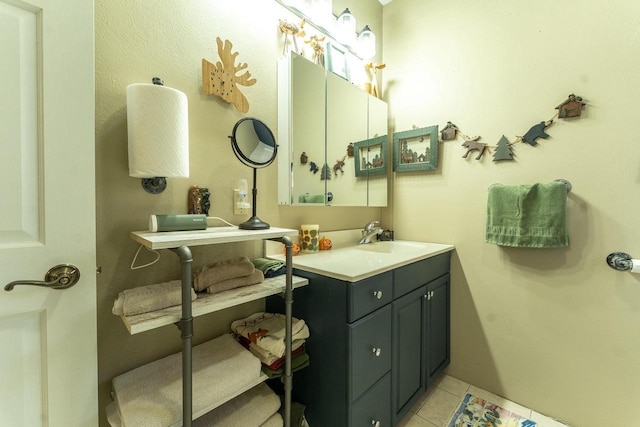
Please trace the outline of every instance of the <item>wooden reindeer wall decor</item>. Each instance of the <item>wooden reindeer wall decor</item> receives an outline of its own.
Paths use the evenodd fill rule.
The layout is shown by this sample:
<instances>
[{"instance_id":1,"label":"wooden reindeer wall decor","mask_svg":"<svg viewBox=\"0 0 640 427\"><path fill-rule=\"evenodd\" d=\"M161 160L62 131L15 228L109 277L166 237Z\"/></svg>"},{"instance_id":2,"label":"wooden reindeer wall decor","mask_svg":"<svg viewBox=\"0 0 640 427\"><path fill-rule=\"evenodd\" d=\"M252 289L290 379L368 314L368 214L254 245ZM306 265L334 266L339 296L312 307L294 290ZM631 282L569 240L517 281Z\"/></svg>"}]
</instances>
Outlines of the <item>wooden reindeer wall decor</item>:
<instances>
[{"instance_id":1,"label":"wooden reindeer wall decor","mask_svg":"<svg viewBox=\"0 0 640 427\"><path fill-rule=\"evenodd\" d=\"M501 161L514 161L514 155L513 146L518 143L526 143L533 147L537 146L538 143L537 138L547 139L551 136L546 133L546 128L553 124L556 117L560 119L576 118L581 116L582 111L587 104L584 102L582 97L571 93L564 102L555 107L558 111L553 117L545 121L541 121L533 126L522 136L516 136L515 141L511 142L503 134L496 146L492 146L478 142L479 136L472 138L462 133L458 127L449 121L441 133L441 137L442 141L446 141L455 140L459 134L465 139L463 145L467 150L462 157L466 159L471 151L478 151L478 155L474 158L479 161L486 150L493 151L494 162Z\"/></svg>"},{"instance_id":2,"label":"wooden reindeer wall decor","mask_svg":"<svg viewBox=\"0 0 640 427\"><path fill-rule=\"evenodd\" d=\"M221 60L214 64L203 58L202 62L203 84L204 93L218 96L225 101L232 104L241 112L246 113L249 109L249 104L247 99L238 86L252 86L257 82L255 78L251 78L251 73L247 70L242 74L239 74L248 67L247 63L235 65L236 59L238 52L232 53L232 44L228 39L223 43L220 37L217 37L218 54Z\"/></svg>"}]
</instances>

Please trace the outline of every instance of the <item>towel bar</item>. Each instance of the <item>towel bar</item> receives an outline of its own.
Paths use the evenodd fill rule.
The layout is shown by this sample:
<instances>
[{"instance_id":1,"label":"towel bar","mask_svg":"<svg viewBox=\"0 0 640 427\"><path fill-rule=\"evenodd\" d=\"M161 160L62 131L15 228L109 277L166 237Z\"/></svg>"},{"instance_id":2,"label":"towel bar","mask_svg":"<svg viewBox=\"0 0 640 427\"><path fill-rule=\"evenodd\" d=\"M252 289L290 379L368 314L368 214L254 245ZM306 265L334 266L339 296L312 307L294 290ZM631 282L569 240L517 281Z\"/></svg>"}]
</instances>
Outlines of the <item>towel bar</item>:
<instances>
[{"instance_id":1,"label":"towel bar","mask_svg":"<svg viewBox=\"0 0 640 427\"><path fill-rule=\"evenodd\" d=\"M612 268L619 271L628 271L632 269L633 265L632 258L629 254L622 252L615 252L608 255L606 260L608 265Z\"/></svg>"},{"instance_id":2,"label":"towel bar","mask_svg":"<svg viewBox=\"0 0 640 427\"><path fill-rule=\"evenodd\" d=\"M572 185L568 180L564 179L555 179L554 182L559 182L565 184L565 185L567 188L567 193L571 192L572 188ZM495 185L500 185L502 184L494 183L488 188L490 188Z\"/></svg>"}]
</instances>

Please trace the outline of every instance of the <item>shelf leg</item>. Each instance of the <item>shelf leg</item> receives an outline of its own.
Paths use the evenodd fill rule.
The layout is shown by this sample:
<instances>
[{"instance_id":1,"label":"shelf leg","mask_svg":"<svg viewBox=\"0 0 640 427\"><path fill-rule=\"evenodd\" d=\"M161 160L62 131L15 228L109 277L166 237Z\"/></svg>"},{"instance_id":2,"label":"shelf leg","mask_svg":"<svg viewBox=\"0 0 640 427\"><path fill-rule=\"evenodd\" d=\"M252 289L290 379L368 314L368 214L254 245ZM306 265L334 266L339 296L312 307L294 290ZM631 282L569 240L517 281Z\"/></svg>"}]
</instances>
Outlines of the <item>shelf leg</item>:
<instances>
[{"instance_id":1,"label":"shelf leg","mask_svg":"<svg viewBox=\"0 0 640 427\"><path fill-rule=\"evenodd\" d=\"M292 336L292 314L293 296L292 273L292 242L291 238L287 236L283 236L281 241L284 243L286 250L286 283L284 296L286 321L285 324L285 345L285 374L283 378L284 384L284 427L291 427L291 405L292 383L291 358Z\"/></svg>"},{"instance_id":2,"label":"shelf leg","mask_svg":"<svg viewBox=\"0 0 640 427\"><path fill-rule=\"evenodd\" d=\"M183 427L192 427L192 347L193 325L191 293L192 281L192 254L190 250L187 246L181 246L171 250L179 256L181 262L182 288L182 316L177 325L181 332L182 344L182 372L183 394Z\"/></svg>"}]
</instances>

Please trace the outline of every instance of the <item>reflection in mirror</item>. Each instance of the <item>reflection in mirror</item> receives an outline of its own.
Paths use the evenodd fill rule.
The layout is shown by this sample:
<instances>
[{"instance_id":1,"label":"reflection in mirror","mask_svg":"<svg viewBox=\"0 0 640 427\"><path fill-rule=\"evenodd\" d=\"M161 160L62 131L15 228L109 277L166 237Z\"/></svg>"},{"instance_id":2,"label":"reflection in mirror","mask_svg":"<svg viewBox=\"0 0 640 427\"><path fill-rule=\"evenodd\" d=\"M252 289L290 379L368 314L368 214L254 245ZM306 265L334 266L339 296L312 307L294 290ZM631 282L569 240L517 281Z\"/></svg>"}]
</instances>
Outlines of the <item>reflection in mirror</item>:
<instances>
[{"instance_id":1,"label":"reflection in mirror","mask_svg":"<svg viewBox=\"0 0 640 427\"><path fill-rule=\"evenodd\" d=\"M262 221L257 217L256 210L257 189L256 185L257 175L257 168L265 167L269 165L275 160L277 153L277 145L273 134L269 128L260 120L253 118L243 118L236 123L230 137L232 146L234 153L239 160L246 165L253 168L253 185L252 194L253 198L252 209L252 217L247 221L239 225L239 228L253 230L270 228L269 224Z\"/></svg>"},{"instance_id":2,"label":"reflection in mirror","mask_svg":"<svg viewBox=\"0 0 640 427\"><path fill-rule=\"evenodd\" d=\"M387 167L386 164L386 157L387 135L382 136L363 141L358 142L354 144L355 148L355 172L356 176L365 176L367 177L373 175L386 174Z\"/></svg>"},{"instance_id":3,"label":"reflection in mirror","mask_svg":"<svg viewBox=\"0 0 640 427\"><path fill-rule=\"evenodd\" d=\"M326 73L322 67L292 52L278 61L278 140L281 153L278 165L278 189L279 205L379 206L387 206L387 174L359 176L355 174L354 142L367 140L378 135L386 135L388 123L387 104L332 73Z\"/></svg>"}]
</instances>

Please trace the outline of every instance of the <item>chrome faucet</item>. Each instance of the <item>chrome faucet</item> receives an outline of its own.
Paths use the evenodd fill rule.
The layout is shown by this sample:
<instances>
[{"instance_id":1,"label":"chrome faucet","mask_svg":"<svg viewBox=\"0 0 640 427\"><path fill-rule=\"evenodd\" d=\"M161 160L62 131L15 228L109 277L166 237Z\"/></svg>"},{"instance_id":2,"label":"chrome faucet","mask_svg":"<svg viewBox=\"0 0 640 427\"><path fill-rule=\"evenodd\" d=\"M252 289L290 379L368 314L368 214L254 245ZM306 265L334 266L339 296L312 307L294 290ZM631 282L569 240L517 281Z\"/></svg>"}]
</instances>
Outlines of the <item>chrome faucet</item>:
<instances>
[{"instance_id":1,"label":"chrome faucet","mask_svg":"<svg viewBox=\"0 0 640 427\"><path fill-rule=\"evenodd\" d=\"M364 244L371 243L371 240L374 236L382 234L383 230L379 221L375 220L367 224L362 231L362 237L358 243L359 244Z\"/></svg>"}]
</instances>

